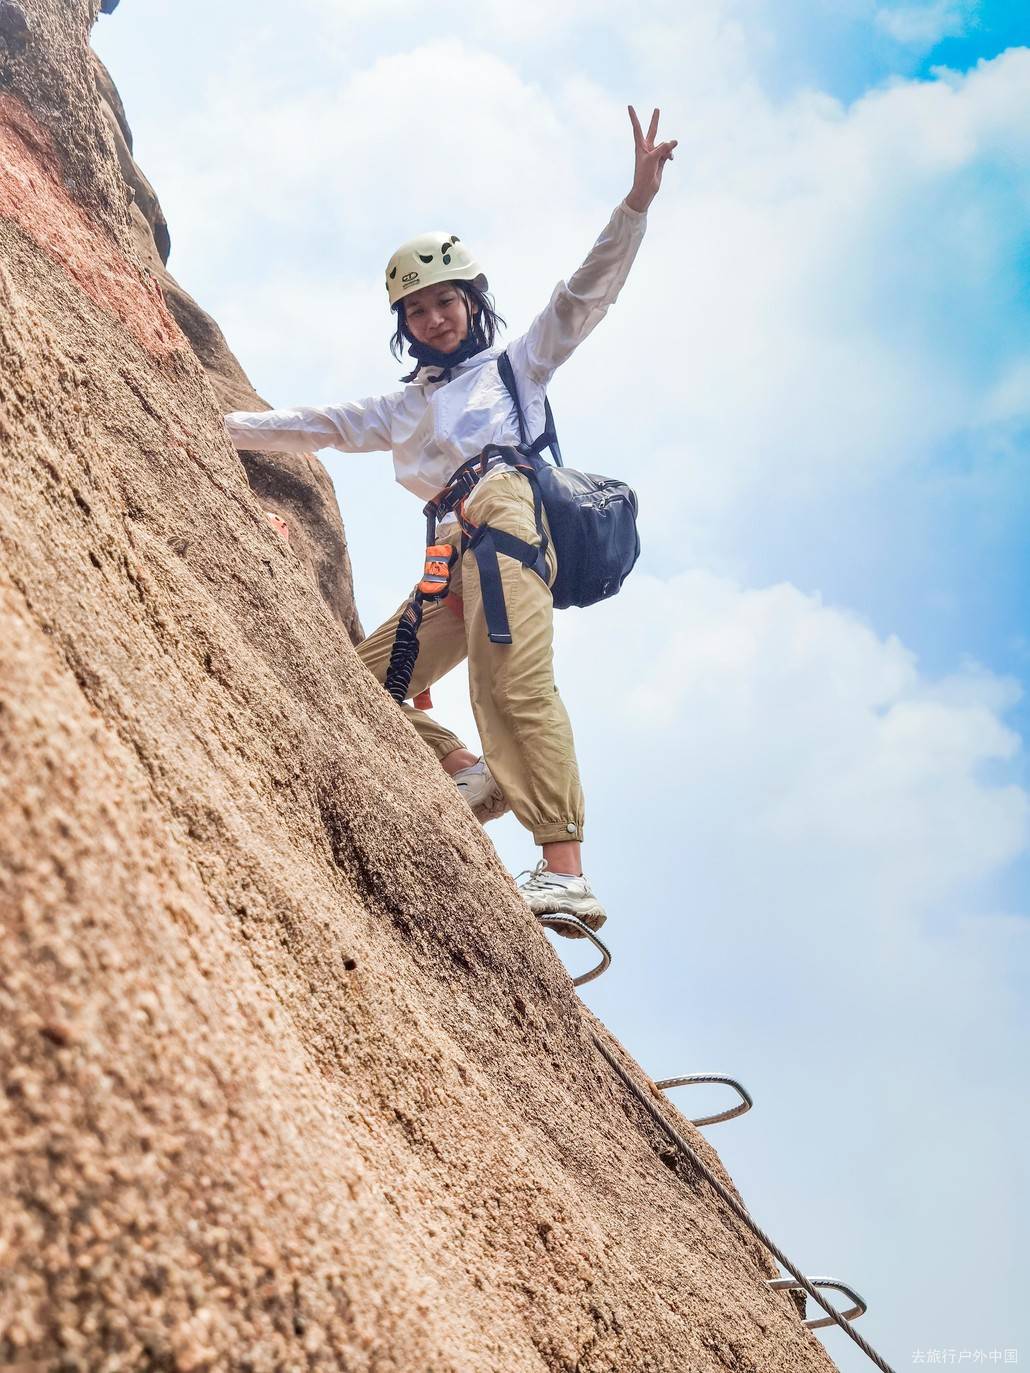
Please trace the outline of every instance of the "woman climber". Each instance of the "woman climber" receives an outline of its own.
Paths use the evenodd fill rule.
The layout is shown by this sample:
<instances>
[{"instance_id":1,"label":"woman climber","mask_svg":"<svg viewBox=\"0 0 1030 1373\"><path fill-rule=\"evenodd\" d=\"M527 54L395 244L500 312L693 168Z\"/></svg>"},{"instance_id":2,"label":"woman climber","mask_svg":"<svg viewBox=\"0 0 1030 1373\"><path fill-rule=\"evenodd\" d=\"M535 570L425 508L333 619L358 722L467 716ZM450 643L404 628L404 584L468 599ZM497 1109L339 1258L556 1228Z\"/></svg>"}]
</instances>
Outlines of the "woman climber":
<instances>
[{"instance_id":1,"label":"woman climber","mask_svg":"<svg viewBox=\"0 0 1030 1373\"><path fill-rule=\"evenodd\" d=\"M502 462L474 462L491 445L519 445L516 412L498 369L497 316L480 266L458 236L432 233L403 244L387 264L386 285L397 324L392 346L397 357L406 343L416 365L401 392L332 406L229 414L224 422L237 449L306 452L329 447L347 452L392 451L396 480L424 501L435 502L441 514L436 538L459 545L460 530L484 526L539 546L532 488L524 475ZM483 750L480 758L425 712L406 702L401 708L482 822L512 810L542 848L542 859L519 890L535 915L569 914L596 931L606 918L580 864L584 805L569 719L555 685L552 664L553 607L550 589L558 568L550 537L538 572L507 555L497 559L511 642L495 642L489 635L478 563L470 550L454 561L446 598L425 604L410 691L413 700L467 657L471 700ZM580 268L555 293L525 333L506 347L530 435L543 429L546 388L553 374L603 317L625 281L643 236L647 212L677 141L656 142L659 114L656 108L645 136L633 107L628 107L635 143L634 183ZM405 604L357 648L358 655L380 682L384 682ZM460 470L466 482L456 516L452 479Z\"/></svg>"}]
</instances>

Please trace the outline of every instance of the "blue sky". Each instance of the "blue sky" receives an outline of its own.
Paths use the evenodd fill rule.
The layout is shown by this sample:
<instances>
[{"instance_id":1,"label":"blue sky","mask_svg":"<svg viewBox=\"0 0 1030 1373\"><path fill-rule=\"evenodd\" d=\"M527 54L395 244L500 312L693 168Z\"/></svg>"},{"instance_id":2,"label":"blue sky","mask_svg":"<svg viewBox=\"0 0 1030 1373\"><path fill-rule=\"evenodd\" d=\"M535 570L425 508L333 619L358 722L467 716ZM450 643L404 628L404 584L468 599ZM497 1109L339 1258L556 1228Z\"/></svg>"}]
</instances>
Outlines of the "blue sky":
<instances>
[{"instance_id":1,"label":"blue sky","mask_svg":"<svg viewBox=\"0 0 1030 1373\"><path fill-rule=\"evenodd\" d=\"M860 0L842 0L834 4L817 5L808 0L782 0L775 10L773 53L767 77L783 93L800 85L816 86L849 103L872 86L897 78L931 78L936 66L964 72L983 59L991 59L1008 48L1026 44L1029 24L1025 6L1018 0L996 0L992 3L901 4L883 5Z\"/></svg>"},{"instance_id":2,"label":"blue sky","mask_svg":"<svg viewBox=\"0 0 1030 1373\"><path fill-rule=\"evenodd\" d=\"M741 1077L756 1095L756 1111L711 1133L758 1219L811 1270L837 1272L871 1300L864 1333L900 1369L917 1349L1030 1348L1025 1312L1026 1092L1030 844L1027 434L1030 429L1030 17L1024 5L862 0L650 0L629 10L612 0L416 5L407 0L256 1L128 0L94 34L124 98L141 164L158 190L172 229L172 270L218 320L260 393L277 406L356 397L396 388L381 270L396 243L430 225L451 228L477 247L514 333L581 259L629 184L632 157L624 104L662 105L664 130L682 140L622 299L552 384L567 459L629 478L640 491L644 556L616 601L560 618L557 663L588 789L586 868L607 907L615 966L585 997L656 1076L719 1069ZM422 525L416 502L394 483L388 456L327 454L352 548L360 612L371 629L412 583ZM475 739L460 673L436 691L438 714ZM536 856L510 817L490 831L513 872ZM836 1331L826 1345L844 1370L866 1366Z\"/></svg>"}]
</instances>

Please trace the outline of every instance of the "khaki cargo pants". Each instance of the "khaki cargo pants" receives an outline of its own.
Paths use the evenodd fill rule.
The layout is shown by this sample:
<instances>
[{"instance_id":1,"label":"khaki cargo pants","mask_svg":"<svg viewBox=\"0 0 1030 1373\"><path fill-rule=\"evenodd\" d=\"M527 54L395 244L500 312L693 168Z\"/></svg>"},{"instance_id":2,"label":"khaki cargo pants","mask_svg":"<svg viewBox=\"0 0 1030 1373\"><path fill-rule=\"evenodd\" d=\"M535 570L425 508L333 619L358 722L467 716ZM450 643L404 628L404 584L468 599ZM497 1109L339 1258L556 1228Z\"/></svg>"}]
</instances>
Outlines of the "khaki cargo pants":
<instances>
[{"instance_id":1,"label":"khaki cargo pants","mask_svg":"<svg viewBox=\"0 0 1030 1373\"><path fill-rule=\"evenodd\" d=\"M548 550L549 585L534 572L502 554L498 560L513 644L497 645L488 639L476 561L469 551L454 569L448 601L426 605L419 634L420 648L409 690L414 698L467 658L471 701L486 760L518 820L533 833L536 844L582 840L584 808L570 722L553 678L553 604L549 588L557 572L553 544ZM525 477L511 470L490 477L466 506L473 522L498 528L532 544L537 542L531 487ZM406 603L357 648L358 655L379 681L384 683L397 624ZM406 703L402 709L423 739L441 759L465 744L427 714Z\"/></svg>"}]
</instances>

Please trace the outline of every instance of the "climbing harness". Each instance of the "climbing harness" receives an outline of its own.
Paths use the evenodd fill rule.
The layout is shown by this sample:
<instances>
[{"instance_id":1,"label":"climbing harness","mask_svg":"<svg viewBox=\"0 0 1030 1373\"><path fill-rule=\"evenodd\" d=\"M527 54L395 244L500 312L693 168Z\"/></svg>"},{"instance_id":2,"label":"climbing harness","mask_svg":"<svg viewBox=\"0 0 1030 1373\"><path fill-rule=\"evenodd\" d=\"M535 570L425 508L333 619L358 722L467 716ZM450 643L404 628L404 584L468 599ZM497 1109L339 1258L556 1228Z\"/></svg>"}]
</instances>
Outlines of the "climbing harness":
<instances>
[{"instance_id":1,"label":"climbing harness","mask_svg":"<svg viewBox=\"0 0 1030 1373\"><path fill-rule=\"evenodd\" d=\"M464 513L464 500L456 509L463 533L462 552L471 551L476 561L488 636L491 642L509 646L512 642L499 565L499 555L508 556L539 576L546 586L549 578L546 557L549 541L542 522L542 503L539 490L533 485L534 517L540 541L536 546L500 529L472 523ZM528 470L518 458L518 450L491 444L484 449L481 460L488 466L505 463L528 475Z\"/></svg>"},{"instance_id":2,"label":"climbing harness","mask_svg":"<svg viewBox=\"0 0 1030 1373\"><path fill-rule=\"evenodd\" d=\"M691 1119L691 1124L697 1127L721 1122L740 1116L752 1108L753 1100L745 1088L737 1081L729 1077L713 1074L692 1074L684 1076L656 1081L655 1086L663 1091L681 1086L714 1083L729 1086L737 1092L741 1100L736 1106L716 1114Z\"/></svg>"},{"instance_id":3,"label":"climbing harness","mask_svg":"<svg viewBox=\"0 0 1030 1373\"><path fill-rule=\"evenodd\" d=\"M572 980L572 986L578 987L586 984L601 976L611 965L611 952L598 935L583 922L574 916L558 913L547 913L536 916L538 923L544 928L548 928L567 937L588 939L600 955L600 960L596 966Z\"/></svg>"},{"instance_id":4,"label":"climbing harness","mask_svg":"<svg viewBox=\"0 0 1030 1373\"><path fill-rule=\"evenodd\" d=\"M489 641L506 646L512 642L500 571L499 556L511 558L549 583L547 553L553 539L558 570L550 587L554 607L587 606L616 594L640 554L640 542L636 527L637 497L622 481L564 467L550 403L545 397L545 430L531 442L512 364L505 350L497 359L498 372L514 405L520 437L520 446L489 444L457 473L435 505L437 516L455 508L463 534L461 552L471 551L476 561ZM465 514L464 504L470 489L492 466L503 464L522 474L530 484L537 542L529 542L490 525L477 525ZM546 450L554 457L553 465L542 456ZM466 488L453 495L454 482Z\"/></svg>"},{"instance_id":5,"label":"climbing harness","mask_svg":"<svg viewBox=\"0 0 1030 1373\"><path fill-rule=\"evenodd\" d=\"M838 1312L818 1291L815 1283L803 1274L756 1224L743 1206L732 1193L716 1176L679 1132L668 1123L650 1098L637 1084L607 1046L595 1035L591 1035L594 1046L662 1132L708 1183L724 1203L792 1276L791 1286L803 1291L825 1311L830 1319L825 1324L839 1325L883 1373L895 1373L891 1366L852 1327L848 1315ZM849 1288L848 1295L855 1298Z\"/></svg>"},{"instance_id":6,"label":"climbing harness","mask_svg":"<svg viewBox=\"0 0 1030 1373\"><path fill-rule=\"evenodd\" d=\"M518 447L490 444L456 471L442 493L423 508L427 521L427 547L435 546L437 520L454 511L462 531L459 556L470 550L476 560L488 637L495 644L510 645L512 641L500 571L500 555L515 560L549 584L547 553L551 542L543 521L545 513L555 544L558 568L551 590L555 607L587 606L616 593L636 561L641 547L636 529L636 494L621 481L564 468L550 404L545 398L545 428L539 437L531 443L513 369L505 351L497 359L498 370L515 408L521 441ZM526 477L532 491L536 544L521 539L504 530L472 522L463 509L469 494L490 469L503 463ZM429 596L417 588L399 621L385 685L398 704L406 698L417 656L423 602L447 595ZM542 457L549 450L554 458L553 466Z\"/></svg>"},{"instance_id":7,"label":"climbing harness","mask_svg":"<svg viewBox=\"0 0 1030 1373\"><path fill-rule=\"evenodd\" d=\"M493 464L490 448L468 461L457 470L442 493L425 505L423 512L426 518L426 551L423 576L400 616L384 684L388 692L399 705L406 699L419 650L418 631L421 625L424 604L446 600L454 566L467 546L460 508L469 494ZM437 544L437 520L456 510L463 530L460 551L447 544ZM443 570L443 550L448 550L446 575ZM510 633L506 641L511 642Z\"/></svg>"},{"instance_id":8,"label":"climbing harness","mask_svg":"<svg viewBox=\"0 0 1030 1373\"><path fill-rule=\"evenodd\" d=\"M496 555L499 551L520 559L547 581L546 536L539 550L503 531L473 526L464 515L464 503L473 489L496 463L506 461L515 450L489 444L480 455L467 461L453 475L446 488L423 508L426 519L426 570L399 619L385 684L390 694L399 704L406 699L419 650L418 636L423 604L447 598L451 571L458 559L470 547L476 557L490 640L510 645L511 640ZM454 511L462 531L460 549L436 544L438 520ZM439 576L440 548L450 548L446 582L428 580ZM435 567L429 572L430 561Z\"/></svg>"},{"instance_id":9,"label":"climbing harness","mask_svg":"<svg viewBox=\"0 0 1030 1373\"><path fill-rule=\"evenodd\" d=\"M547 551L553 538L558 569L550 588L554 607L587 606L616 594L640 554L640 542L636 527L637 497L622 481L564 467L550 403L545 397L545 430L531 442L511 362L505 350L497 359L498 371L515 409L520 437L519 447L490 444L455 476L480 463L477 482L489 467L503 463L524 476L531 486L537 543L532 543L488 525L477 525L464 515L464 493L448 507L456 508L463 533L462 552L471 551L477 563L489 641L504 645L512 643L500 572L499 556L507 556L548 581ZM554 465L541 455L550 450ZM543 522L545 513L551 538ZM450 485L444 495L450 499Z\"/></svg>"},{"instance_id":10,"label":"climbing harness","mask_svg":"<svg viewBox=\"0 0 1030 1373\"><path fill-rule=\"evenodd\" d=\"M856 1320L868 1310L867 1303L854 1289L838 1280L827 1277L810 1277L806 1280L814 1287L841 1291L854 1305L842 1314L846 1320ZM794 1278L781 1278L767 1280L767 1285L773 1290L802 1290ZM829 1318L822 1318L817 1320L805 1320L806 1328L814 1330L830 1326L836 1322Z\"/></svg>"}]
</instances>

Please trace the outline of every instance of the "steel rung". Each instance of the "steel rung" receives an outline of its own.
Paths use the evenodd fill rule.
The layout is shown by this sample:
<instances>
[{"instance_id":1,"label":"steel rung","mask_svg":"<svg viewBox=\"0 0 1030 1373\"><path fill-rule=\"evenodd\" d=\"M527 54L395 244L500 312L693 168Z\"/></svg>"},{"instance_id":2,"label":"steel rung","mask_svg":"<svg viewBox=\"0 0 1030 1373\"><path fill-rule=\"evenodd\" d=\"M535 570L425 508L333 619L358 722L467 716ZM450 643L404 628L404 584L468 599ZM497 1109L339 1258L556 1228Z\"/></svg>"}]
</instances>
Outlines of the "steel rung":
<instances>
[{"instance_id":1,"label":"steel rung","mask_svg":"<svg viewBox=\"0 0 1030 1373\"><path fill-rule=\"evenodd\" d=\"M814 1287L839 1291L855 1304L852 1308L840 1314L848 1321L856 1319L867 1312L867 1302L850 1286L838 1280L828 1277L809 1277L808 1282ZM794 1278L780 1278L767 1280L771 1290L804 1290ZM806 1328L814 1330L837 1324L831 1317L825 1317L818 1319L805 1321Z\"/></svg>"},{"instance_id":2,"label":"steel rung","mask_svg":"<svg viewBox=\"0 0 1030 1373\"><path fill-rule=\"evenodd\" d=\"M551 929L560 934L574 930L572 934L566 933L566 937L579 937L588 939L600 955L600 960L596 966L578 977L572 979L573 986L578 987L590 982L601 976L611 964L611 953L595 932L577 918L566 914L545 913L537 916L538 923L545 928Z\"/></svg>"},{"instance_id":3,"label":"steel rung","mask_svg":"<svg viewBox=\"0 0 1030 1373\"><path fill-rule=\"evenodd\" d=\"M695 1168L729 1210L762 1244L793 1277L798 1287L829 1315L832 1323L838 1325L883 1373L895 1373L894 1369L854 1328L847 1318L836 1310L764 1230L759 1227L738 1197L715 1174L686 1139L669 1122L655 1104L654 1093L644 1091L610 1047L595 1033L591 1033L592 1042L626 1088L635 1098L653 1122ZM851 1297L857 1295L847 1289Z\"/></svg>"},{"instance_id":4,"label":"steel rung","mask_svg":"<svg viewBox=\"0 0 1030 1373\"><path fill-rule=\"evenodd\" d=\"M691 1074L684 1076L656 1081L655 1086L663 1091L680 1086L711 1083L726 1085L734 1089L741 1099L737 1105L725 1111L704 1117L690 1119L692 1125L701 1126L724 1121L740 1116L752 1108L753 1100L745 1088L736 1080L729 1077L715 1074Z\"/></svg>"}]
</instances>

